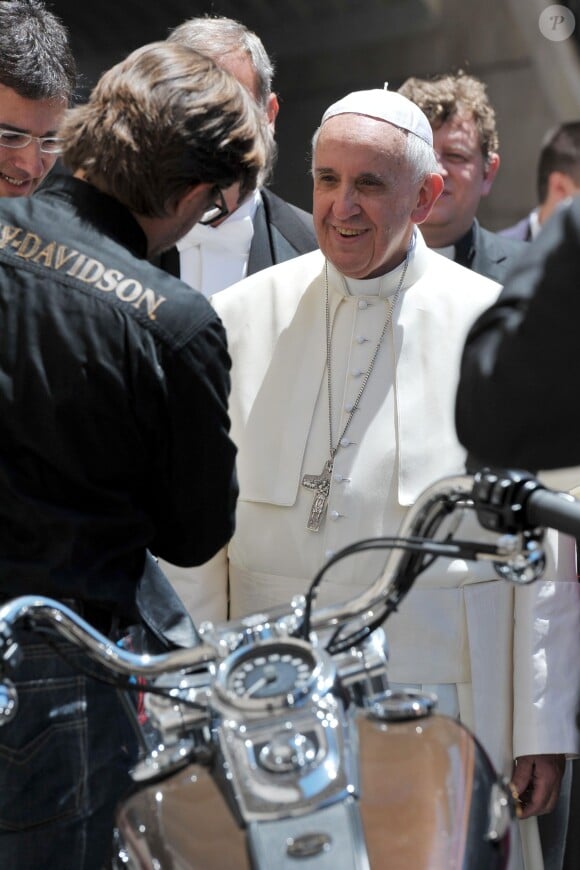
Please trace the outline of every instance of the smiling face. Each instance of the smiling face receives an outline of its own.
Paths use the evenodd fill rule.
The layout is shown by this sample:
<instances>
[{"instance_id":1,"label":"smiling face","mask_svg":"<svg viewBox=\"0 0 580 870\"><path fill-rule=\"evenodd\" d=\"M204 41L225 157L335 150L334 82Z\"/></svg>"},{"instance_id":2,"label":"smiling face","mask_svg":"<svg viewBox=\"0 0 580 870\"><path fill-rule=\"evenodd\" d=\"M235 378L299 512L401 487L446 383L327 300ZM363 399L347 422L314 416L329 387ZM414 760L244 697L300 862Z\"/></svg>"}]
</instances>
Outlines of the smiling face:
<instances>
[{"instance_id":1,"label":"smiling face","mask_svg":"<svg viewBox=\"0 0 580 870\"><path fill-rule=\"evenodd\" d=\"M406 157L406 138L403 132L389 123L362 115L345 114L332 117L323 124L316 141L313 162L314 193L313 198L313 218L319 246L329 261L346 276L359 279L379 276L395 268L404 259L415 224L423 221L431 208L433 196L437 196L431 184L432 175L423 181L413 181L413 173Z\"/></svg>"},{"instance_id":2,"label":"smiling face","mask_svg":"<svg viewBox=\"0 0 580 870\"><path fill-rule=\"evenodd\" d=\"M444 181L444 189L422 230L429 247L442 247L453 244L469 230L475 217L481 197L489 193L499 165L499 156L495 153L490 154L487 160L483 157L478 130L472 116L464 112L459 112L433 131L434 147Z\"/></svg>"},{"instance_id":3,"label":"smiling face","mask_svg":"<svg viewBox=\"0 0 580 870\"><path fill-rule=\"evenodd\" d=\"M56 135L61 120L67 107L66 99L51 99L31 100L21 96L11 88L0 84L0 128L29 133L38 137ZM35 190L55 163L58 155L41 152L39 143L34 140L24 148L14 149L0 146L0 197L12 197L29 195Z\"/></svg>"}]
</instances>

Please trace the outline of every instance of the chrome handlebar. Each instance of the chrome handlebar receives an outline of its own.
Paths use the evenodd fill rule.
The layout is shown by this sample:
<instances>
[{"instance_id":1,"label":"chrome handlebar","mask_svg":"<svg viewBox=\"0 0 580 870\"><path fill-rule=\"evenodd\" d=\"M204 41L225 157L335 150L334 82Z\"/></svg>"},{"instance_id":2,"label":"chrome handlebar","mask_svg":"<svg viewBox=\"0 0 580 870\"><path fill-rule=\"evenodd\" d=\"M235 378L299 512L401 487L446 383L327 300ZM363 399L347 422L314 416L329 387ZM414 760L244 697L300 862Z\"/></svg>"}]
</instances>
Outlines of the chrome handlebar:
<instances>
[{"instance_id":1,"label":"chrome handlebar","mask_svg":"<svg viewBox=\"0 0 580 870\"><path fill-rule=\"evenodd\" d=\"M95 629L80 616L61 602L42 596L29 595L12 599L0 607L0 634L1 656L5 663L10 663L17 654L9 629L21 623L32 622L39 631L45 626L54 631L111 672L129 677L136 676L150 678L172 671L200 667L215 661L217 652L211 644L202 643L190 649L180 649L156 655L139 655L122 648Z\"/></svg>"},{"instance_id":2,"label":"chrome handlebar","mask_svg":"<svg viewBox=\"0 0 580 870\"><path fill-rule=\"evenodd\" d=\"M486 523L499 533L495 543L460 541L432 541L433 525L439 514L447 515L458 508L476 510L482 524L492 508L496 517L498 500L494 485L506 494L505 478L485 471L474 477L467 475L450 477L437 481L423 492L408 512L386 561L383 573L367 590L344 602L317 609L310 616L308 637L317 645L320 637L357 620L361 625L368 624L376 610L391 602L395 608L414 580L404 576L411 548L411 555L423 552L428 555L493 560L501 577L528 583L541 574L540 546L541 530L528 530L524 519L519 530L502 518L503 528L495 519ZM300 633L308 603L302 596L298 596L291 605L216 626L209 624L200 626L201 643L192 648L175 650L155 655L139 655L120 647L100 633L73 611L57 601L42 596L24 596L13 599L0 607L0 656L6 668L18 657L10 629L19 624L32 622L36 628L55 631L113 674L150 679L165 674L217 667L221 661L242 645L261 639L292 636ZM508 497L514 499L514 488L528 488L529 503L534 502L534 521L542 521L544 503L552 521L558 511L563 511L569 525L573 517L580 533L580 505L569 496L544 490L531 475L517 476ZM522 513L520 504L514 514ZM536 497L541 496L539 509Z\"/></svg>"}]
</instances>

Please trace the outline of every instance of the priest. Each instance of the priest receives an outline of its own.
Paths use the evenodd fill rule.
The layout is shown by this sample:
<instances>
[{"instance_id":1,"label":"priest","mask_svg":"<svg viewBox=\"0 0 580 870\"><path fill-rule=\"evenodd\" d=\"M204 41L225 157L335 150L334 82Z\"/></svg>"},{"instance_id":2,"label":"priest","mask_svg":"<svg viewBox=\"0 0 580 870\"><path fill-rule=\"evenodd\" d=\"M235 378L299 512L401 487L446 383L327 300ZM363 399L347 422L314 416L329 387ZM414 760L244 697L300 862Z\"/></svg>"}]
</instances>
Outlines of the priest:
<instances>
[{"instance_id":1,"label":"priest","mask_svg":"<svg viewBox=\"0 0 580 870\"><path fill-rule=\"evenodd\" d=\"M313 139L313 219L320 249L255 275L213 297L214 306L225 324L233 363L230 410L233 437L239 448L239 496L236 533L229 547L205 569L205 587L214 597L213 616L232 616L270 608L306 591L313 576L332 553L357 539L396 533L406 512L422 490L440 476L464 471L465 454L455 435L453 410L461 350L471 322L498 296L499 285L427 249L419 229L442 190L427 117L408 99L387 89L352 93L329 107ZM489 565L439 560L425 573L387 625L393 682L436 688L443 711L458 716L479 735L498 769L511 776L525 795L524 816L550 811L557 797L565 753L575 751L575 690L565 685L565 662L576 659L580 642L579 603L572 542L561 540L551 551L547 581L516 589L495 577ZM334 565L320 595L322 602L345 600L375 579L384 563L384 550ZM542 868L535 818L527 820L527 870ZM465 522L461 537L484 534ZM512 866L525 866L516 850Z\"/></svg>"}]
</instances>

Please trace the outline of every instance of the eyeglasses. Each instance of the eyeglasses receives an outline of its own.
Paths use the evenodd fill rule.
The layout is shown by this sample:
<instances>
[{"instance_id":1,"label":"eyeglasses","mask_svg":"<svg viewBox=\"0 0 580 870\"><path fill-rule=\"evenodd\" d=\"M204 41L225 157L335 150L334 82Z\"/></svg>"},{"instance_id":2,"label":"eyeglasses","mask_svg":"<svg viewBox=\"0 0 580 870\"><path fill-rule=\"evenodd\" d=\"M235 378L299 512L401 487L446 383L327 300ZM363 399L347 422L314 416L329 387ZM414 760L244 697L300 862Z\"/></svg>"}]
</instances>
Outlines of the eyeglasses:
<instances>
[{"instance_id":1,"label":"eyeglasses","mask_svg":"<svg viewBox=\"0 0 580 870\"><path fill-rule=\"evenodd\" d=\"M61 152L62 148L62 139L50 136L38 137L27 133L0 128L0 146L13 149L23 149L33 141L39 142L41 152L51 154L57 154Z\"/></svg>"},{"instance_id":2,"label":"eyeglasses","mask_svg":"<svg viewBox=\"0 0 580 870\"><path fill-rule=\"evenodd\" d=\"M198 223L204 225L211 224L229 214L229 209L226 203L222 190L216 185L212 190L212 194L215 194L217 201L204 212Z\"/></svg>"}]
</instances>

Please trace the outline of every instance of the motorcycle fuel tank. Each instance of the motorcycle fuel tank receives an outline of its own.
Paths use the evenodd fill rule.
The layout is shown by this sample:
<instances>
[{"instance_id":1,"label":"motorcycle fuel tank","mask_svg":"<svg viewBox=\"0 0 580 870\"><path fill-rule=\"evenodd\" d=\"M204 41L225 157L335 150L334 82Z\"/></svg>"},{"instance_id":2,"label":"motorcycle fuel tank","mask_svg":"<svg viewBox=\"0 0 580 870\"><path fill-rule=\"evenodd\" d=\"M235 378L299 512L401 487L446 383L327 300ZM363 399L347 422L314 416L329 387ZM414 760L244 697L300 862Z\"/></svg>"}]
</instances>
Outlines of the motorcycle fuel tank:
<instances>
[{"instance_id":1,"label":"motorcycle fuel tank","mask_svg":"<svg viewBox=\"0 0 580 870\"><path fill-rule=\"evenodd\" d=\"M320 870L383 870L499 870L506 865L509 834L509 813L505 812L506 794L487 757L475 738L459 723L440 714L395 723L365 712L355 718L358 748L359 780L355 794L344 800L345 824L331 805L302 815L285 816L283 804L279 808L279 821L260 822L260 842L267 844L267 854L248 848L248 830L239 826L209 768L194 763L167 779L140 790L122 806L117 819L123 846L122 866L142 870L198 870L304 868ZM283 767L272 775L278 784L286 776ZM356 820L349 835L348 821L355 812Z\"/></svg>"}]
</instances>

